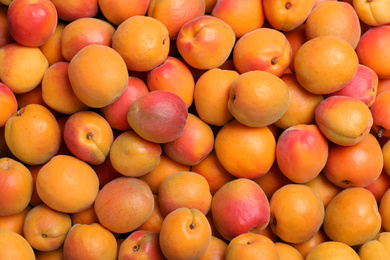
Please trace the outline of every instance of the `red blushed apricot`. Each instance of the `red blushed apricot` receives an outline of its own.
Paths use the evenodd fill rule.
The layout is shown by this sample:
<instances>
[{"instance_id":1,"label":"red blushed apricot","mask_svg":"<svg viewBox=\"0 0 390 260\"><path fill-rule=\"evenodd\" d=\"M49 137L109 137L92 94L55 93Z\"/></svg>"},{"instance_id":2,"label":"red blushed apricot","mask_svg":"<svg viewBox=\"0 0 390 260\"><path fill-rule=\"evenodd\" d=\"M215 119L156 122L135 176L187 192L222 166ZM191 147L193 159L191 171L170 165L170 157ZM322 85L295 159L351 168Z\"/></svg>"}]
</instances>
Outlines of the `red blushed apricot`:
<instances>
[{"instance_id":1,"label":"red blushed apricot","mask_svg":"<svg viewBox=\"0 0 390 260\"><path fill-rule=\"evenodd\" d=\"M113 24L118 25L128 18L137 15L146 15L149 5L151 1L149 0L134 1L120 0L98 0L99 7L105 18Z\"/></svg>"},{"instance_id":2,"label":"red blushed apricot","mask_svg":"<svg viewBox=\"0 0 390 260\"><path fill-rule=\"evenodd\" d=\"M302 183L307 182L315 178L322 170L324 168L328 158L328 141L317 126L313 124L309 125L296 125L288 128L279 136L276 147L276 160L282 173L293 182L298 183Z\"/></svg>"},{"instance_id":3,"label":"red blushed apricot","mask_svg":"<svg viewBox=\"0 0 390 260\"><path fill-rule=\"evenodd\" d=\"M172 141L167 143L162 144L162 148L165 153L172 159L179 163L186 165L192 166L197 164L203 160L213 149L214 143L214 135L211 127L194 114L190 113L189 112L186 122L183 133L179 137Z\"/></svg>"},{"instance_id":4,"label":"red blushed apricot","mask_svg":"<svg viewBox=\"0 0 390 260\"><path fill-rule=\"evenodd\" d=\"M0 6L0 48L9 43L13 41L14 41L9 31L7 17L7 12L8 8L5 6Z\"/></svg>"},{"instance_id":5,"label":"red blushed apricot","mask_svg":"<svg viewBox=\"0 0 390 260\"><path fill-rule=\"evenodd\" d=\"M375 71L380 79L390 78L390 63L388 62L390 57L390 25L382 25L378 26L372 27L363 34L356 48L356 52L358 56L360 63L370 68Z\"/></svg>"},{"instance_id":6,"label":"red blushed apricot","mask_svg":"<svg viewBox=\"0 0 390 260\"><path fill-rule=\"evenodd\" d=\"M233 180L223 185L214 195L212 200L211 209L214 224L217 229L226 240L230 240L239 235L248 232L253 229L262 230L268 225L270 217L270 211L269 202L265 194L259 185L255 182L251 180L243 178L238 178L240 179Z\"/></svg>"},{"instance_id":7,"label":"red blushed apricot","mask_svg":"<svg viewBox=\"0 0 390 260\"><path fill-rule=\"evenodd\" d=\"M184 62L177 58L170 56L168 56L163 63L149 72L147 76L147 85L150 91L159 90L163 90L170 91L176 94L181 97L186 104L188 109L192 105L193 101L195 83L194 78L188 66Z\"/></svg>"},{"instance_id":8,"label":"red blushed apricot","mask_svg":"<svg viewBox=\"0 0 390 260\"><path fill-rule=\"evenodd\" d=\"M13 0L8 8L7 16L9 31L15 41L25 46L34 47L38 47L48 41L53 34L56 28L58 20L57 11L53 3L49 0L31 1L33 0Z\"/></svg>"}]
</instances>

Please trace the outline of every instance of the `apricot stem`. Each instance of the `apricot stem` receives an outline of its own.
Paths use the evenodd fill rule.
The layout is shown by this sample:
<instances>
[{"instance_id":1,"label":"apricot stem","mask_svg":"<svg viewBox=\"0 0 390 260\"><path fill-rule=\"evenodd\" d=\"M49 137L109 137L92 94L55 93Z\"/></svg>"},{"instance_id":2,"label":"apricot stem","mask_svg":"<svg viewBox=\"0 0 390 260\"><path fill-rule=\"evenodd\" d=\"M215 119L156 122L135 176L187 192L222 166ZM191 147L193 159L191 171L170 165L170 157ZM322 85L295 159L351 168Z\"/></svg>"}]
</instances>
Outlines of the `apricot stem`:
<instances>
[{"instance_id":1,"label":"apricot stem","mask_svg":"<svg viewBox=\"0 0 390 260\"><path fill-rule=\"evenodd\" d=\"M42 237L45 238L48 236L46 234L42 234Z\"/></svg>"},{"instance_id":2,"label":"apricot stem","mask_svg":"<svg viewBox=\"0 0 390 260\"><path fill-rule=\"evenodd\" d=\"M378 131L378 136L377 134L378 138L381 138L382 137L385 130L383 127L380 127Z\"/></svg>"},{"instance_id":3,"label":"apricot stem","mask_svg":"<svg viewBox=\"0 0 390 260\"><path fill-rule=\"evenodd\" d=\"M87 134L87 139L90 140L93 138L93 135L90 133Z\"/></svg>"},{"instance_id":4,"label":"apricot stem","mask_svg":"<svg viewBox=\"0 0 390 260\"><path fill-rule=\"evenodd\" d=\"M191 223L189 227L192 231L193 229L194 231L195 227L194 223Z\"/></svg>"},{"instance_id":5,"label":"apricot stem","mask_svg":"<svg viewBox=\"0 0 390 260\"><path fill-rule=\"evenodd\" d=\"M135 252L139 250L140 248L140 246L139 245L135 245L133 248L134 253Z\"/></svg>"},{"instance_id":6,"label":"apricot stem","mask_svg":"<svg viewBox=\"0 0 390 260\"><path fill-rule=\"evenodd\" d=\"M287 9L290 9L291 7L291 3L287 2L285 5L286 10Z\"/></svg>"},{"instance_id":7,"label":"apricot stem","mask_svg":"<svg viewBox=\"0 0 390 260\"><path fill-rule=\"evenodd\" d=\"M247 245L251 245L251 241L250 243L248 240Z\"/></svg>"},{"instance_id":8,"label":"apricot stem","mask_svg":"<svg viewBox=\"0 0 390 260\"><path fill-rule=\"evenodd\" d=\"M278 61L277 58L276 59L275 57L271 59L271 63L272 65L276 65Z\"/></svg>"}]
</instances>

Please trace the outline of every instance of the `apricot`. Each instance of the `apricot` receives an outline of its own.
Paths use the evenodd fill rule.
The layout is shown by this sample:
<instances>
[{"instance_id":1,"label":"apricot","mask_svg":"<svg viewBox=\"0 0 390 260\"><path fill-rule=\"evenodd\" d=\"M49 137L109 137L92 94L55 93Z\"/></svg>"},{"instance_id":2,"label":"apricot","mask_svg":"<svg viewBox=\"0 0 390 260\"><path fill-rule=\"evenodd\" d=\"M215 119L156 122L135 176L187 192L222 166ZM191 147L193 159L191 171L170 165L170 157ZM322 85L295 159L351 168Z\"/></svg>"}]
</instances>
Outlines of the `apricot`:
<instances>
[{"instance_id":1,"label":"apricot","mask_svg":"<svg viewBox=\"0 0 390 260\"><path fill-rule=\"evenodd\" d=\"M370 108L370 111L372 115L373 121L372 129L375 134L376 134L378 138L385 137L390 137L390 127L388 117L389 110L388 110L390 103L390 91L385 91L376 96L376 97L374 102Z\"/></svg>"},{"instance_id":2,"label":"apricot","mask_svg":"<svg viewBox=\"0 0 390 260\"><path fill-rule=\"evenodd\" d=\"M323 203L317 193L311 188L302 184L288 184L276 190L270 200L270 225L273 232L284 241L290 243L301 243L310 240L316 234L323 224L324 215L325 211Z\"/></svg>"},{"instance_id":3,"label":"apricot","mask_svg":"<svg viewBox=\"0 0 390 260\"><path fill-rule=\"evenodd\" d=\"M220 19L209 15L203 15L191 20L182 26L177 36L176 43L178 51L184 60L192 67L202 70L209 70L220 66L228 59L235 44L236 38L232 29L227 23Z\"/></svg>"},{"instance_id":4,"label":"apricot","mask_svg":"<svg viewBox=\"0 0 390 260\"><path fill-rule=\"evenodd\" d=\"M0 230L0 246L2 249L0 252L0 259L9 259L32 260L36 259L33 249L24 237L15 232L7 230Z\"/></svg>"},{"instance_id":5,"label":"apricot","mask_svg":"<svg viewBox=\"0 0 390 260\"><path fill-rule=\"evenodd\" d=\"M286 243L282 242L276 242L275 245L276 246L280 256L280 259L289 259L294 260L292 259L298 260L302 260L304 259L300 252L292 246Z\"/></svg>"},{"instance_id":6,"label":"apricot","mask_svg":"<svg viewBox=\"0 0 390 260\"><path fill-rule=\"evenodd\" d=\"M322 95L315 94L311 93L302 87L297 80L295 74L291 73L285 73L280 78L286 83L289 93L289 99L288 106L285 112L274 124L278 127L284 129L299 124L313 124L315 121L315 109L318 104L324 99Z\"/></svg>"},{"instance_id":7,"label":"apricot","mask_svg":"<svg viewBox=\"0 0 390 260\"><path fill-rule=\"evenodd\" d=\"M196 82L194 90L194 102L197 114L203 121L211 125L222 126L228 122L233 118L228 108L228 102L231 82L240 74L234 70L227 70L218 68L214 68L206 71Z\"/></svg>"},{"instance_id":8,"label":"apricot","mask_svg":"<svg viewBox=\"0 0 390 260\"><path fill-rule=\"evenodd\" d=\"M145 181L148 185L154 194L158 194L158 191L159 187L164 179L173 174L177 172L188 171L190 171L190 166L179 163L169 157L164 153L162 153L161 156L159 164L152 170L147 173L146 174L139 177L141 179Z\"/></svg>"},{"instance_id":9,"label":"apricot","mask_svg":"<svg viewBox=\"0 0 390 260\"><path fill-rule=\"evenodd\" d=\"M40 251L51 251L60 248L63 244L70 228L71 228L72 224L69 214L57 211L52 209L43 203L32 208L27 214L24 223L23 230L23 234L26 239L33 248Z\"/></svg>"},{"instance_id":10,"label":"apricot","mask_svg":"<svg viewBox=\"0 0 390 260\"><path fill-rule=\"evenodd\" d=\"M267 198L264 192L258 184L251 180L243 178L238 178L225 184L214 194L211 205L211 210L214 224L219 233L227 240L231 240L238 235L246 233L255 228L259 232L265 228L268 224L270 219L270 206Z\"/></svg>"},{"instance_id":11,"label":"apricot","mask_svg":"<svg viewBox=\"0 0 390 260\"><path fill-rule=\"evenodd\" d=\"M322 171L313 179L303 184L308 186L314 190L317 193L324 204L325 209L326 208L330 202L342 189L342 188L338 186L333 183L325 176L324 171Z\"/></svg>"},{"instance_id":12,"label":"apricot","mask_svg":"<svg viewBox=\"0 0 390 260\"><path fill-rule=\"evenodd\" d=\"M312 180L322 171L326 164L328 159L328 141L317 126L313 124L308 125L302 124L297 124L299 125L292 126L283 131L279 137L276 146L276 160L281 171L287 178L296 183L303 183Z\"/></svg>"},{"instance_id":13,"label":"apricot","mask_svg":"<svg viewBox=\"0 0 390 260\"><path fill-rule=\"evenodd\" d=\"M335 196L326 208L323 226L325 232L331 240L341 242L351 246L362 245L375 237L380 231L382 221L375 198L371 192L361 187L351 187L343 190ZM348 226L344 224L348 222Z\"/></svg>"},{"instance_id":14,"label":"apricot","mask_svg":"<svg viewBox=\"0 0 390 260\"><path fill-rule=\"evenodd\" d=\"M278 30L285 31L290 31L303 24L311 12L314 4L314 0L304 1L303 2L297 1L287 1L263 0L263 6L265 17L272 27Z\"/></svg>"},{"instance_id":15,"label":"apricot","mask_svg":"<svg viewBox=\"0 0 390 260\"><path fill-rule=\"evenodd\" d=\"M225 259L228 260L237 259L242 257L245 259L266 259L275 260L280 259L279 253L275 244L272 240L260 234L246 233L237 236L230 241L225 254Z\"/></svg>"},{"instance_id":16,"label":"apricot","mask_svg":"<svg viewBox=\"0 0 390 260\"><path fill-rule=\"evenodd\" d=\"M330 241L330 240L322 230L320 229L312 238L307 241L300 243L289 243L290 245L299 251L304 258L306 258L308 254L312 249L318 245L328 241Z\"/></svg>"},{"instance_id":17,"label":"apricot","mask_svg":"<svg viewBox=\"0 0 390 260\"><path fill-rule=\"evenodd\" d=\"M389 208L390 202L390 193L388 189L383 195L381 200L379 203L379 212L382 219L382 227L384 231L390 231L390 212Z\"/></svg>"},{"instance_id":18,"label":"apricot","mask_svg":"<svg viewBox=\"0 0 390 260\"><path fill-rule=\"evenodd\" d=\"M88 224L99 223L94 207L94 204L91 205L91 206L81 211L74 213L69 214L72 222L72 225L77 224Z\"/></svg>"},{"instance_id":19,"label":"apricot","mask_svg":"<svg viewBox=\"0 0 390 260\"><path fill-rule=\"evenodd\" d=\"M379 78L379 79L383 79L390 78L389 68L389 64L390 50L388 42L390 41L390 25L382 25L380 26L374 26L370 28L362 35L360 40L356 48L356 53L359 59L359 62L375 71ZM366 3L369 5L371 3Z\"/></svg>"},{"instance_id":20,"label":"apricot","mask_svg":"<svg viewBox=\"0 0 390 260\"><path fill-rule=\"evenodd\" d=\"M165 257L172 260L183 259L193 260L197 259L205 253L210 243L212 235L210 225L205 215L197 209L179 208L170 213L164 218L159 235L160 247Z\"/></svg>"},{"instance_id":21,"label":"apricot","mask_svg":"<svg viewBox=\"0 0 390 260\"><path fill-rule=\"evenodd\" d=\"M275 160L276 141L274 136L271 131L267 126L263 127L250 127L240 123L236 120L232 120L223 126L223 128L216 134L214 149L219 160L223 167L231 174L239 178L247 178L251 179L260 177L268 172ZM258 158L262 158L262 160L258 160Z\"/></svg>"},{"instance_id":22,"label":"apricot","mask_svg":"<svg viewBox=\"0 0 390 260\"><path fill-rule=\"evenodd\" d=\"M307 41L305 26L305 22L294 29L283 33L290 44L292 51L292 58L289 67L289 69L293 72L295 71L294 64L295 57L297 52L302 45Z\"/></svg>"},{"instance_id":23,"label":"apricot","mask_svg":"<svg viewBox=\"0 0 390 260\"><path fill-rule=\"evenodd\" d=\"M154 232L158 233L160 232L162 223L165 217L161 211L159 204L158 197L159 196L154 194L153 196L154 200L154 207L152 213L148 219L135 230Z\"/></svg>"},{"instance_id":24,"label":"apricot","mask_svg":"<svg viewBox=\"0 0 390 260\"><path fill-rule=\"evenodd\" d=\"M103 259L112 260L116 259L117 255L117 242L115 236L108 230L98 223L88 225L82 224L74 224L70 229L68 233L64 242L63 251L63 255L64 259L95 259L99 258Z\"/></svg>"},{"instance_id":25,"label":"apricot","mask_svg":"<svg viewBox=\"0 0 390 260\"><path fill-rule=\"evenodd\" d=\"M371 69L365 65L359 64L358 69L355 75L351 81L343 88L335 92L329 94L325 96L325 98L331 96L337 95L348 96L358 99L365 103L369 107L371 107L375 100L378 93L378 77L376 73Z\"/></svg>"},{"instance_id":26,"label":"apricot","mask_svg":"<svg viewBox=\"0 0 390 260\"><path fill-rule=\"evenodd\" d=\"M213 150L203 159L195 165L191 167L191 171L195 172L205 177L209 185L211 195L214 195L219 189L221 187L226 183L237 178L232 175L225 169L224 169L222 165L219 161L214 150Z\"/></svg>"},{"instance_id":27,"label":"apricot","mask_svg":"<svg viewBox=\"0 0 390 260\"><path fill-rule=\"evenodd\" d=\"M384 168L383 168L386 173L390 176L390 143L388 140L383 146L382 149L383 160Z\"/></svg>"},{"instance_id":28,"label":"apricot","mask_svg":"<svg viewBox=\"0 0 390 260\"><path fill-rule=\"evenodd\" d=\"M39 46L39 48L46 58L50 66L58 62L66 61L62 54L62 50L61 41L63 31L67 24L64 22L59 20L52 36L43 44Z\"/></svg>"},{"instance_id":29,"label":"apricot","mask_svg":"<svg viewBox=\"0 0 390 260\"><path fill-rule=\"evenodd\" d=\"M61 0L50 0L55 5L57 12L59 20L60 19L67 22L71 22L78 19L88 17L95 17L99 11L98 0L74 0L71 2L65 2Z\"/></svg>"},{"instance_id":30,"label":"apricot","mask_svg":"<svg viewBox=\"0 0 390 260\"><path fill-rule=\"evenodd\" d=\"M25 163L32 165L42 164L47 162L58 152L61 142L61 138L59 126L54 116L48 109L41 105L35 104L31 104L22 108L9 119L6 124L4 133L6 142L11 152L20 160Z\"/></svg>"},{"instance_id":31,"label":"apricot","mask_svg":"<svg viewBox=\"0 0 390 260\"><path fill-rule=\"evenodd\" d=\"M378 26L390 23L390 19L387 15L388 11L390 11L390 6L387 2L375 1L374 1L351 0L352 3L355 10L359 17L359 19L368 25L373 26Z\"/></svg>"},{"instance_id":32,"label":"apricot","mask_svg":"<svg viewBox=\"0 0 390 260\"><path fill-rule=\"evenodd\" d=\"M97 175L90 165L83 161L73 156L65 155L56 155L40 168L36 181L36 188L39 196L45 204L53 209L61 212L70 213L79 212L91 206L97 196L99 189L99 183Z\"/></svg>"},{"instance_id":33,"label":"apricot","mask_svg":"<svg viewBox=\"0 0 390 260\"><path fill-rule=\"evenodd\" d=\"M335 144L329 144L329 156L323 171L328 180L329 180L336 185L342 188L353 187L365 187L371 184L378 178L382 171L384 162L381 147L376 139L372 134L368 134L368 136L360 142L351 146L342 146Z\"/></svg>"},{"instance_id":34,"label":"apricot","mask_svg":"<svg viewBox=\"0 0 390 260\"><path fill-rule=\"evenodd\" d=\"M149 0L136 1L118 0L98 0L98 5L103 15L108 21L117 26L125 20L130 17L137 15L146 15L148 10L149 5L151 1Z\"/></svg>"},{"instance_id":35,"label":"apricot","mask_svg":"<svg viewBox=\"0 0 390 260\"><path fill-rule=\"evenodd\" d=\"M23 231L24 221L28 212L30 211L32 207L28 204L25 209L19 213L11 215L1 216L0 217L0 230L7 230L12 231L18 234L23 236Z\"/></svg>"},{"instance_id":36,"label":"apricot","mask_svg":"<svg viewBox=\"0 0 390 260\"><path fill-rule=\"evenodd\" d=\"M197 164L202 161L205 157L209 155L213 149L214 145L214 134L210 126L203 121L199 117L189 112L184 129L183 133L179 137L172 141L162 144L162 148L166 155L177 162L181 164L192 166Z\"/></svg>"},{"instance_id":37,"label":"apricot","mask_svg":"<svg viewBox=\"0 0 390 260\"><path fill-rule=\"evenodd\" d=\"M335 241L327 241L325 242L320 244L313 248L309 253L305 259L306 260L325 260L331 258L336 259L355 260L359 260L360 258L356 251L353 248L346 244L341 242Z\"/></svg>"},{"instance_id":38,"label":"apricot","mask_svg":"<svg viewBox=\"0 0 390 260\"><path fill-rule=\"evenodd\" d=\"M128 111L127 118L129 124L136 133L147 141L158 143L165 143L173 141L182 135L186 125L188 114L187 106L182 98L176 94L172 92L164 90L156 90L147 93L133 102Z\"/></svg>"},{"instance_id":39,"label":"apricot","mask_svg":"<svg viewBox=\"0 0 390 260\"><path fill-rule=\"evenodd\" d=\"M332 142L339 145L348 146L359 143L367 137L373 125L373 116L366 104L359 100L348 96L332 96L325 99L318 104L315 110L315 120L319 128L326 138Z\"/></svg>"},{"instance_id":40,"label":"apricot","mask_svg":"<svg viewBox=\"0 0 390 260\"><path fill-rule=\"evenodd\" d=\"M18 102L16 98L14 93L8 87L2 83L0 83L0 105L1 109L0 118L0 127L3 127L6 123L9 118L10 118L17 112L18 108Z\"/></svg>"},{"instance_id":41,"label":"apricot","mask_svg":"<svg viewBox=\"0 0 390 260\"><path fill-rule=\"evenodd\" d=\"M65 144L73 155L86 162L93 165L98 165L104 162L108 156L114 139L113 132L109 124L103 116L93 111L78 111L69 116L64 126L63 133Z\"/></svg>"},{"instance_id":42,"label":"apricot","mask_svg":"<svg viewBox=\"0 0 390 260\"><path fill-rule=\"evenodd\" d=\"M305 23L305 27L306 35L308 40L321 36L328 35L333 35L341 38L345 40L355 49L361 37L361 29L359 17L353 6L347 3L338 1L326 1L311 12Z\"/></svg>"},{"instance_id":43,"label":"apricot","mask_svg":"<svg viewBox=\"0 0 390 260\"><path fill-rule=\"evenodd\" d=\"M283 33L273 28L265 28L263 27L249 32L237 40L232 53L234 65L238 72L242 73L254 70L259 70L268 72L278 77L279 77L286 71L290 64L292 59L292 50L290 44Z\"/></svg>"},{"instance_id":44,"label":"apricot","mask_svg":"<svg viewBox=\"0 0 390 260\"><path fill-rule=\"evenodd\" d=\"M61 41L61 52L63 56L67 61L71 61L74 56L83 48L89 45L94 44L102 45L106 46L111 47L112 41L112 37L115 31L115 27L108 22L101 19L88 17L84 18L80 18L68 23L62 32Z\"/></svg>"},{"instance_id":45,"label":"apricot","mask_svg":"<svg viewBox=\"0 0 390 260\"><path fill-rule=\"evenodd\" d=\"M294 61L294 68L298 82L308 91L315 94L328 94L341 89L347 85L357 72L359 61L358 56L353 47L345 40L339 37L331 35L324 36L320 36L307 41L300 47L296 54Z\"/></svg>"},{"instance_id":46,"label":"apricot","mask_svg":"<svg viewBox=\"0 0 390 260\"><path fill-rule=\"evenodd\" d=\"M9 43L14 41L9 31L9 28L7 18L7 12L8 8L5 6L1 6L0 4L0 44L0 48Z\"/></svg>"},{"instance_id":47,"label":"apricot","mask_svg":"<svg viewBox=\"0 0 390 260\"><path fill-rule=\"evenodd\" d=\"M277 190L284 185L292 183L292 181L287 178L281 171L277 163L277 161L275 161L268 172L260 177L253 179L263 190L265 193L268 199L270 199L275 191Z\"/></svg>"},{"instance_id":48,"label":"apricot","mask_svg":"<svg viewBox=\"0 0 390 260\"><path fill-rule=\"evenodd\" d=\"M182 1L174 0L151 0L149 6L147 13L147 16L151 17L159 21L164 24L167 29L169 33L169 38L175 41L178 36L180 29L188 22L196 18L205 14L205 1L201 0L180 0Z\"/></svg>"},{"instance_id":49,"label":"apricot","mask_svg":"<svg viewBox=\"0 0 390 260\"><path fill-rule=\"evenodd\" d=\"M159 232L151 232L143 230L133 232L128 236L124 239L119 248L118 256L118 260L121 259L165 259L165 258L160 248L159 241Z\"/></svg>"},{"instance_id":50,"label":"apricot","mask_svg":"<svg viewBox=\"0 0 390 260\"><path fill-rule=\"evenodd\" d=\"M26 166L20 162L16 160L11 158L4 157L0 159L0 181L1 185L0 194L1 201L0 212L0 216L8 216L20 213L27 207L30 201L32 193L33 187L33 182L30 170Z\"/></svg>"},{"instance_id":51,"label":"apricot","mask_svg":"<svg viewBox=\"0 0 390 260\"><path fill-rule=\"evenodd\" d=\"M374 258L377 259L388 259L390 256L390 233L388 232L381 232L372 240L367 242L359 247L358 253L360 258L363 260L366 260Z\"/></svg>"},{"instance_id":52,"label":"apricot","mask_svg":"<svg viewBox=\"0 0 390 260\"><path fill-rule=\"evenodd\" d=\"M169 32L165 25L153 17L136 15L126 19L116 29L112 39L112 48L118 52L125 62L128 70L137 71L148 71L153 69L162 63L167 58L170 47L170 43Z\"/></svg>"},{"instance_id":53,"label":"apricot","mask_svg":"<svg viewBox=\"0 0 390 260\"><path fill-rule=\"evenodd\" d=\"M133 231L146 221L151 216L154 206L154 199L151 191L146 182L136 178L124 176L115 179L106 184L99 192L96 198L94 206L96 214L100 223L106 228L115 233L125 233Z\"/></svg>"},{"instance_id":54,"label":"apricot","mask_svg":"<svg viewBox=\"0 0 390 260\"><path fill-rule=\"evenodd\" d=\"M34 47L38 47L48 41L53 34L57 25L58 19L57 11L55 5L49 0L42 0L38 1L28 0L13 0L8 7L7 16L9 31L15 41L25 46Z\"/></svg>"},{"instance_id":55,"label":"apricot","mask_svg":"<svg viewBox=\"0 0 390 260\"><path fill-rule=\"evenodd\" d=\"M206 251L198 260L218 259L224 259L226 251L228 244L223 240L214 236L212 236L210 242L210 243Z\"/></svg>"},{"instance_id":56,"label":"apricot","mask_svg":"<svg viewBox=\"0 0 390 260\"><path fill-rule=\"evenodd\" d=\"M71 84L69 80L68 75L69 62L59 61L48 68L45 73L41 82L42 96L43 101L52 109L60 113L69 115L83 110L87 110L89 107L79 100L75 94L72 88Z\"/></svg>"},{"instance_id":57,"label":"apricot","mask_svg":"<svg viewBox=\"0 0 390 260\"><path fill-rule=\"evenodd\" d=\"M241 38L244 35L263 26L265 19L264 9L261 1L253 0L241 2L239 2L232 0L218 0L215 4L211 12L211 15L220 19L224 21L231 26L234 32L237 39Z\"/></svg>"},{"instance_id":58,"label":"apricot","mask_svg":"<svg viewBox=\"0 0 390 260\"><path fill-rule=\"evenodd\" d=\"M24 93L32 90L38 86L41 82L45 72L49 65L46 58L38 47L29 47L16 43L10 43L0 48L0 77L3 84L4 84L12 90L14 94Z\"/></svg>"},{"instance_id":59,"label":"apricot","mask_svg":"<svg viewBox=\"0 0 390 260\"><path fill-rule=\"evenodd\" d=\"M149 72L147 76L147 86L150 91L159 90L163 90L170 91L176 94L182 98L188 108L192 105L193 101L195 83L194 78L186 63L175 57L169 56L163 61L163 63Z\"/></svg>"},{"instance_id":60,"label":"apricot","mask_svg":"<svg viewBox=\"0 0 390 260\"><path fill-rule=\"evenodd\" d=\"M205 215L209 212L211 205L212 197L209 185L206 179L202 176L194 172L188 171L183 172L177 172L165 178L160 185L158 191L158 200L161 211L165 216L178 208L187 207L185 208L197 209Z\"/></svg>"},{"instance_id":61,"label":"apricot","mask_svg":"<svg viewBox=\"0 0 390 260\"><path fill-rule=\"evenodd\" d=\"M125 90L127 85L129 74L125 63L122 57L113 49L104 45L91 44L85 47L76 54L70 62L68 69L68 74L70 83L75 94L83 103L90 107L99 108L106 106L114 102Z\"/></svg>"},{"instance_id":62,"label":"apricot","mask_svg":"<svg viewBox=\"0 0 390 260\"><path fill-rule=\"evenodd\" d=\"M285 82L276 76L268 72L255 70L246 72L236 77L232 82L230 86L230 91L228 103L229 110L235 119L246 126L255 127L263 127L272 124L281 118L286 111L289 104L289 91Z\"/></svg>"},{"instance_id":63,"label":"apricot","mask_svg":"<svg viewBox=\"0 0 390 260\"><path fill-rule=\"evenodd\" d=\"M370 191L374 196L377 202L380 203L381 200L386 191L390 188L390 175L388 175L384 169L383 169L377 179L369 185L365 187L363 187Z\"/></svg>"}]
</instances>

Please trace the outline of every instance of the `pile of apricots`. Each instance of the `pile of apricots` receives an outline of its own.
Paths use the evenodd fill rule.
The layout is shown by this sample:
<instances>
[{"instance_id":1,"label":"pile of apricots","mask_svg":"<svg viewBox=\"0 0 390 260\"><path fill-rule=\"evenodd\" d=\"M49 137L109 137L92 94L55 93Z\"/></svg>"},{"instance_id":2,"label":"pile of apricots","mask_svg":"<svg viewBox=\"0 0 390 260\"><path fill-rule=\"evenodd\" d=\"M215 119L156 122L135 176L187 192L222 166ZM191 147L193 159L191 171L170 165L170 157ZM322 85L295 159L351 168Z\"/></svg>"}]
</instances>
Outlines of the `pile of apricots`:
<instances>
[{"instance_id":1,"label":"pile of apricots","mask_svg":"<svg viewBox=\"0 0 390 260\"><path fill-rule=\"evenodd\" d=\"M9 260L77 259L226 260L267 259L298 260L361 259L389 260L390 253L390 1L366 0L88 0L0 0L0 259Z\"/></svg>"}]
</instances>

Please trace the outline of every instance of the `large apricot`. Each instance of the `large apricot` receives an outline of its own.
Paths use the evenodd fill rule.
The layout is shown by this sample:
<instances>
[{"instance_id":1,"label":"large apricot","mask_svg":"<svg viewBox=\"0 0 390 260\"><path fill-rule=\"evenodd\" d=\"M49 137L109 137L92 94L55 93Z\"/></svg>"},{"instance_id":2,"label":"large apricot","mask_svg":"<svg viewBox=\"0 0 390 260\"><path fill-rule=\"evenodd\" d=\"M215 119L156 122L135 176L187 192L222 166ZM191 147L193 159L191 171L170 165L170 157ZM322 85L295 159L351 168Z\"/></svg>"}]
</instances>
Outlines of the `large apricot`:
<instances>
[{"instance_id":1,"label":"large apricot","mask_svg":"<svg viewBox=\"0 0 390 260\"><path fill-rule=\"evenodd\" d=\"M68 69L68 75L73 90L76 96L85 104L90 107L99 108L106 106L114 102L125 91L127 84L129 75L123 58L113 49L107 46L103 45L92 44L85 47L76 54L70 62Z\"/></svg>"},{"instance_id":2,"label":"large apricot","mask_svg":"<svg viewBox=\"0 0 390 260\"><path fill-rule=\"evenodd\" d=\"M320 244L313 248L306 257L305 260L322 260L333 259L354 260L359 260L360 258L356 251L351 247L344 243L336 241L327 241L325 242Z\"/></svg>"},{"instance_id":3,"label":"large apricot","mask_svg":"<svg viewBox=\"0 0 390 260\"><path fill-rule=\"evenodd\" d=\"M211 228L205 215L197 209L178 208L167 215L163 221L159 235L160 247L164 255L167 259L174 260L184 259L191 260L197 259L206 252L211 240Z\"/></svg>"},{"instance_id":4,"label":"large apricot","mask_svg":"<svg viewBox=\"0 0 390 260\"><path fill-rule=\"evenodd\" d=\"M73 213L81 211L91 206L95 199L99 190L99 181L94 169L85 162L75 157L67 155L56 155L39 170L36 182L37 193L44 203L55 210L67 213Z\"/></svg>"},{"instance_id":5,"label":"large apricot","mask_svg":"<svg viewBox=\"0 0 390 260\"><path fill-rule=\"evenodd\" d=\"M343 190L335 196L326 208L323 226L325 232L331 240L341 242L351 246L362 245L375 237L380 230L382 221L375 198L371 192L361 187L351 187Z\"/></svg>"},{"instance_id":6,"label":"large apricot","mask_svg":"<svg viewBox=\"0 0 390 260\"><path fill-rule=\"evenodd\" d=\"M55 156L59 149L60 148L61 140L60 128L53 114L46 108L42 105L35 104L31 104L22 108L9 119L6 124L4 133L7 144L12 153L20 160L25 163L32 165L41 164L45 163Z\"/></svg>"},{"instance_id":7,"label":"large apricot","mask_svg":"<svg viewBox=\"0 0 390 260\"><path fill-rule=\"evenodd\" d=\"M233 62L238 72L242 73L254 70L266 71L279 77L287 70L292 60L292 50L290 44L283 33L273 28L260 28L249 32L236 41L233 51Z\"/></svg>"},{"instance_id":8,"label":"large apricot","mask_svg":"<svg viewBox=\"0 0 390 260\"><path fill-rule=\"evenodd\" d=\"M33 187L33 181L30 170L26 166L20 162L11 158L4 157L0 159L0 204L0 216L8 216L20 213L27 207L30 201L32 193Z\"/></svg>"},{"instance_id":9,"label":"large apricot","mask_svg":"<svg viewBox=\"0 0 390 260\"><path fill-rule=\"evenodd\" d=\"M170 44L169 33L165 25L156 19L148 16L143 16L137 15L128 18L117 27L112 38L112 48L118 52L125 62L128 69L134 71L148 71L153 69L162 63L168 55Z\"/></svg>"},{"instance_id":10,"label":"large apricot","mask_svg":"<svg viewBox=\"0 0 390 260\"><path fill-rule=\"evenodd\" d=\"M263 127L251 127L241 124L236 120L232 120L226 124L217 134L215 138L215 151L218 158L223 167L231 174L237 177L247 178L251 179L259 177L267 173L273 164L275 160L276 141L271 131L267 126ZM260 160L257 158L263 158Z\"/></svg>"},{"instance_id":11,"label":"large apricot","mask_svg":"<svg viewBox=\"0 0 390 260\"><path fill-rule=\"evenodd\" d=\"M296 54L294 61L294 68L298 82L308 91L315 94L327 94L339 90L348 84L349 81L353 78L357 71L359 62L358 56L353 47L346 41L339 37L330 35L320 36L307 41L300 47Z\"/></svg>"},{"instance_id":12,"label":"large apricot","mask_svg":"<svg viewBox=\"0 0 390 260\"><path fill-rule=\"evenodd\" d=\"M351 146L343 146L335 144L330 144L329 149L329 156L323 171L328 180L329 180L336 185L343 188L352 187L365 187L371 184L378 178L382 171L384 162L381 147L376 139L372 134L368 134L368 136L360 142Z\"/></svg>"},{"instance_id":13,"label":"large apricot","mask_svg":"<svg viewBox=\"0 0 390 260\"><path fill-rule=\"evenodd\" d=\"M0 252L0 259L26 260L32 260L36 259L33 249L24 237L15 232L7 230L0 230L0 248L3 248Z\"/></svg>"},{"instance_id":14,"label":"large apricot","mask_svg":"<svg viewBox=\"0 0 390 260\"><path fill-rule=\"evenodd\" d=\"M354 8L348 3L337 1L327 1L313 10L307 18L305 24L305 28L307 39L309 40L319 36L332 35L339 37L347 41L355 49L361 37L361 28L359 18Z\"/></svg>"},{"instance_id":15,"label":"large apricot","mask_svg":"<svg viewBox=\"0 0 390 260\"><path fill-rule=\"evenodd\" d=\"M273 232L285 242L294 243L301 243L309 240L314 237L323 224L323 222L325 211L323 203L317 193L311 188L302 184L287 184L276 191L270 199L270 225Z\"/></svg>"}]
</instances>

